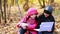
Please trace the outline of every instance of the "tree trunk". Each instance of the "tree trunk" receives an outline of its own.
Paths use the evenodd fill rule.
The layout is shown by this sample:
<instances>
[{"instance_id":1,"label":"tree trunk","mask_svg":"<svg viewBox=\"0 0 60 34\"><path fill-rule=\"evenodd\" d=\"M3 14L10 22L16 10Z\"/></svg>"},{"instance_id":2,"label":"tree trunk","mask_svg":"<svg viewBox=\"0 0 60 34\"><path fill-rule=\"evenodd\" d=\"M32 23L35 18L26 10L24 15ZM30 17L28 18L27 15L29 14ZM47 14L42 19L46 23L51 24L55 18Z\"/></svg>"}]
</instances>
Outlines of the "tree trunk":
<instances>
[{"instance_id":1,"label":"tree trunk","mask_svg":"<svg viewBox=\"0 0 60 34\"><path fill-rule=\"evenodd\" d=\"M28 0L25 0L25 3L23 7L25 10L26 11L29 9Z\"/></svg>"},{"instance_id":2,"label":"tree trunk","mask_svg":"<svg viewBox=\"0 0 60 34\"><path fill-rule=\"evenodd\" d=\"M6 22L6 0L4 0L4 14L5 24Z\"/></svg>"},{"instance_id":3,"label":"tree trunk","mask_svg":"<svg viewBox=\"0 0 60 34\"><path fill-rule=\"evenodd\" d=\"M40 0L38 0L39 3L42 8L46 7L45 6L45 0L41 0L40 2ZM41 1L43 2L43 3L42 5Z\"/></svg>"},{"instance_id":4,"label":"tree trunk","mask_svg":"<svg viewBox=\"0 0 60 34\"><path fill-rule=\"evenodd\" d=\"M11 0L11 6L15 5L14 4L14 0Z\"/></svg>"},{"instance_id":5,"label":"tree trunk","mask_svg":"<svg viewBox=\"0 0 60 34\"><path fill-rule=\"evenodd\" d=\"M1 11L2 7L2 3L1 0L0 1L0 24L1 22L1 13L2 9Z\"/></svg>"},{"instance_id":6,"label":"tree trunk","mask_svg":"<svg viewBox=\"0 0 60 34\"><path fill-rule=\"evenodd\" d=\"M50 4L51 6L54 1L55 0L53 0L49 0Z\"/></svg>"},{"instance_id":7,"label":"tree trunk","mask_svg":"<svg viewBox=\"0 0 60 34\"><path fill-rule=\"evenodd\" d=\"M45 0L43 0L43 9L45 6Z\"/></svg>"},{"instance_id":8,"label":"tree trunk","mask_svg":"<svg viewBox=\"0 0 60 34\"><path fill-rule=\"evenodd\" d=\"M54 1L55 0L50 0L50 3L53 3Z\"/></svg>"},{"instance_id":9,"label":"tree trunk","mask_svg":"<svg viewBox=\"0 0 60 34\"><path fill-rule=\"evenodd\" d=\"M40 1L41 0L38 0L39 3L42 8L42 5Z\"/></svg>"}]
</instances>

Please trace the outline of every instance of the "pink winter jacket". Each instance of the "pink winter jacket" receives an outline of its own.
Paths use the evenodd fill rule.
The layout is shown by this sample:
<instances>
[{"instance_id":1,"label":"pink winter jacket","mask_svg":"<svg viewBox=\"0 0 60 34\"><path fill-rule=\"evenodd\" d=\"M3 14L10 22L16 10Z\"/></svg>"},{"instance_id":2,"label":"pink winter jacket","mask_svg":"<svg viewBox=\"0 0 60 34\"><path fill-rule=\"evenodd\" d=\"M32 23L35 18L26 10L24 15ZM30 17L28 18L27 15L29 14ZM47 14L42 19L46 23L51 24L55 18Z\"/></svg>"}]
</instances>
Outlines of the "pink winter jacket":
<instances>
[{"instance_id":1,"label":"pink winter jacket","mask_svg":"<svg viewBox=\"0 0 60 34\"><path fill-rule=\"evenodd\" d=\"M37 27L37 21L35 19L29 18L26 22L26 20L28 17L29 16L33 15L31 14L36 14L37 16L38 13L36 9L34 8L30 8L28 11L26 16L24 16L24 17L17 25L18 28L20 28L19 24L20 26L21 24L22 23L27 22L28 26L27 25L27 30L32 31L31 33L33 34L37 34L37 32L33 30Z\"/></svg>"}]
</instances>

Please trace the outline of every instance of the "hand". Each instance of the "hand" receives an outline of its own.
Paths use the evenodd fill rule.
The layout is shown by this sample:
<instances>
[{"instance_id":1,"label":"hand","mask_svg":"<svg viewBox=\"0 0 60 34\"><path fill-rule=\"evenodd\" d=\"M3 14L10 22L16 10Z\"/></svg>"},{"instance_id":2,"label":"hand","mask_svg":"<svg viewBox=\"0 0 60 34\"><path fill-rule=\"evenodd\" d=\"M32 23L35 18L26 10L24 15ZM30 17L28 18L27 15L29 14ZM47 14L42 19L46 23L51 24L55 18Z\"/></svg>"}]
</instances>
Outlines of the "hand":
<instances>
[{"instance_id":1,"label":"hand","mask_svg":"<svg viewBox=\"0 0 60 34\"><path fill-rule=\"evenodd\" d=\"M36 31L41 31L38 29L33 29Z\"/></svg>"},{"instance_id":2,"label":"hand","mask_svg":"<svg viewBox=\"0 0 60 34\"><path fill-rule=\"evenodd\" d=\"M25 26L21 28L25 29L28 27Z\"/></svg>"},{"instance_id":3,"label":"hand","mask_svg":"<svg viewBox=\"0 0 60 34\"><path fill-rule=\"evenodd\" d=\"M21 26L27 26L29 25L25 23L21 23Z\"/></svg>"},{"instance_id":4,"label":"hand","mask_svg":"<svg viewBox=\"0 0 60 34\"><path fill-rule=\"evenodd\" d=\"M26 29L28 25L29 24L23 23L22 22L21 27L24 29Z\"/></svg>"}]
</instances>

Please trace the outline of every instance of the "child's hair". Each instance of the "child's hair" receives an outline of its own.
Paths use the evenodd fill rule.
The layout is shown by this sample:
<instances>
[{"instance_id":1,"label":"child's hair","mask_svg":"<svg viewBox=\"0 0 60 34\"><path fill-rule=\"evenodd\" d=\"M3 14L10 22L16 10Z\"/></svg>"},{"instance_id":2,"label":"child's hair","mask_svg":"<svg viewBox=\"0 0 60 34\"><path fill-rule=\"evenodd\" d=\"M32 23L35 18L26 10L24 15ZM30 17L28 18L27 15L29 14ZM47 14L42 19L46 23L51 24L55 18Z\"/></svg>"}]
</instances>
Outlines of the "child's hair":
<instances>
[{"instance_id":1,"label":"child's hair","mask_svg":"<svg viewBox=\"0 0 60 34\"><path fill-rule=\"evenodd\" d=\"M26 23L27 21L30 17L29 15L27 19L26 17Z\"/></svg>"}]
</instances>

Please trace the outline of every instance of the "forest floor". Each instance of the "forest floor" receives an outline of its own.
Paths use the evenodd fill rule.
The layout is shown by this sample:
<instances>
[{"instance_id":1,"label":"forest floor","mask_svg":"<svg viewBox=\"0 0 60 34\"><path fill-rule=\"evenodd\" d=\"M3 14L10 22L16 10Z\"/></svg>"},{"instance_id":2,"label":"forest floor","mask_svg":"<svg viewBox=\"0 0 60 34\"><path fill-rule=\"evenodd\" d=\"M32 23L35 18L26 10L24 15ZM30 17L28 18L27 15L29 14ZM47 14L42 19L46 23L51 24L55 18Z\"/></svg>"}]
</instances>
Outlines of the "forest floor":
<instances>
[{"instance_id":1,"label":"forest floor","mask_svg":"<svg viewBox=\"0 0 60 34\"><path fill-rule=\"evenodd\" d=\"M17 34L18 27L17 29L16 25L20 20L20 12L18 11L18 7L14 6L13 6L9 9L8 7L7 12L7 22L4 26L4 20L2 18L2 23L0 25L0 34ZM55 29L56 27L55 32L55 34L60 34L60 6L55 7L55 10L53 11L53 15L56 21L55 24ZM38 5L33 5L29 6L32 7L37 8L39 15L43 13L43 7L41 10L40 5L36 4ZM23 10L25 9L21 8L23 6L21 6L20 6L23 17L26 13L27 12ZM9 12L10 10L10 14L9 16ZM38 8L38 6L39 6L39 7ZM8 20L8 18L9 18L9 19Z\"/></svg>"}]
</instances>

